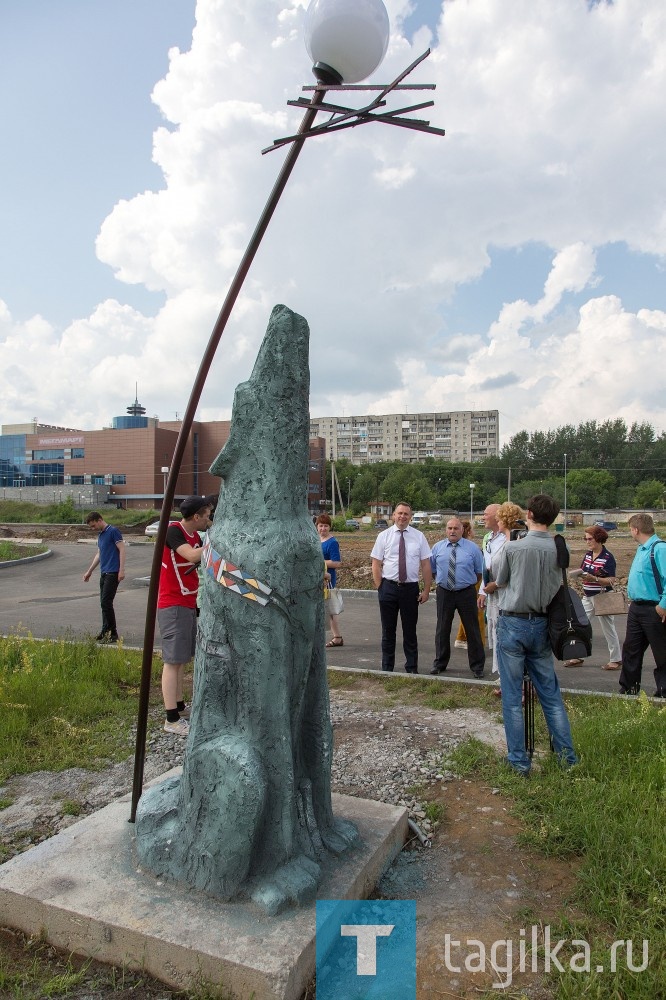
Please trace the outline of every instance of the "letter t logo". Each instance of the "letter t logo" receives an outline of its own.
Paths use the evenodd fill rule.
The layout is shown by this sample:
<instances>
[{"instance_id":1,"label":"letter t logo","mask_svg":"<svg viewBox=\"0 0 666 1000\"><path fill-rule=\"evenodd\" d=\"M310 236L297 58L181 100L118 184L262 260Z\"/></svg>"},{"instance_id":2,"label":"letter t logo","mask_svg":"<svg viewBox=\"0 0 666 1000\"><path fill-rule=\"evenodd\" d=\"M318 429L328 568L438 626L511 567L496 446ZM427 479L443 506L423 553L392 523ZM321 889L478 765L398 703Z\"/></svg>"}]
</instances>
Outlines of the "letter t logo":
<instances>
[{"instance_id":1,"label":"letter t logo","mask_svg":"<svg viewBox=\"0 0 666 1000\"><path fill-rule=\"evenodd\" d=\"M357 975L376 975L376 937L388 937L392 932L395 925L375 925L371 924L353 925L345 924L340 927L340 936L353 936L357 938Z\"/></svg>"}]
</instances>

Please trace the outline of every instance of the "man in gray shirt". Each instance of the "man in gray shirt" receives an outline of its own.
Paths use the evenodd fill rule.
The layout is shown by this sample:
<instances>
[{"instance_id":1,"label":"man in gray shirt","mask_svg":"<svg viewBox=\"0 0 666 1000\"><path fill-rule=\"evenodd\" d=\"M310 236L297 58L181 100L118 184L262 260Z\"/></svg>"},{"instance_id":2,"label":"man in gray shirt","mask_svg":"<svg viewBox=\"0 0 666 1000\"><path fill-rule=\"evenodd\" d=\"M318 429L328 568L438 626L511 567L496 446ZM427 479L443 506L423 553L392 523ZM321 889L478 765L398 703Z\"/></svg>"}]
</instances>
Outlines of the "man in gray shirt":
<instances>
[{"instance_id":1,"label":"man in gray shirt","mask_svg":"<svg viewBox=\"0 0 666 1000\"><path fill-rule=\"evenodd\" d=\"M556 547L548 529L559 512L559 506L550 496L539 494L528 501L527 518L528 534L523 538L507 542L501 551L496 579L499 594L498 659L501 683L503 716L508 752L507 763L521 774L528 775L531 764L525 745L524 724L521 700L523 676L527 672L539 698L553 743L553 747L563 764L569 766L577 763L568 718L555 672L548 632L547 608L562 583L562 574L557 565Z\"/></svg>"}]
</instances>

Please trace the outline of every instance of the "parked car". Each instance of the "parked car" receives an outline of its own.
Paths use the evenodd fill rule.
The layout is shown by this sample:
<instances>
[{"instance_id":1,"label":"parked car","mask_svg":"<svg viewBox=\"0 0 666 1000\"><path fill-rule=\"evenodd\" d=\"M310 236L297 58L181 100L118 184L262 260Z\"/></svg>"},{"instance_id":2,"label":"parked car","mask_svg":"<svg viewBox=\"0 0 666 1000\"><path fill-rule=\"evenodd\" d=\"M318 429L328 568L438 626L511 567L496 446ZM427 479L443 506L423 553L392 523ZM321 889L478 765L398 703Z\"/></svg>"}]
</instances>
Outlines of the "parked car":
<instances>
[{"instance_id":1,"label":"parked car","mask_svg":"<svg viewBox=\"0 0 666 1000\"><path fill-rule=\"evenodd\" d=\"M159 527L159 520L152 522L144 529L144 534L149 537L154 537L157 535ZM181 514L173 514L170 520L181 520Z\"/></svg>"},{"instance_id":2,"label":"parked car","mask_svg":"<svg viewBox=\"0 0 666 1000\"><path fill-rule=\"evenodd\" d=\"M617 530L618 526L617 522L601 520L595 520L595 525L602 527L606 532L610 531Z\"/></svg>"},{"instance_id":3,"label":"parked car","mask_svg":"<svg viewBox=\"0 0 666 1000\"><path fill-rule=\"evenodd\" d=\"M439 514L431 514L428 520L430 525L441 525L444 523L444 519L443 515Z\"/></svg>"},{"instance_id":4,"label":"parked car","mask_svg":"<svg viewBox=\"0 0 666 1000\"><path fill-rule=\"evenodd\" d=\"M375 521L375 528L382 530L388 528L388 520L380 518Z\"/></svg>"},{"instance_id":5,"label":"parked car","mask_svg":"<svg viewBox=\"0 0 666 1000\"><path fill-rule=\"evenodd\" d=\"M359 530L360 526L359 522L355 519L347 519L345 523L347 528L354 530Z\"/></svg>"}]
</instances>

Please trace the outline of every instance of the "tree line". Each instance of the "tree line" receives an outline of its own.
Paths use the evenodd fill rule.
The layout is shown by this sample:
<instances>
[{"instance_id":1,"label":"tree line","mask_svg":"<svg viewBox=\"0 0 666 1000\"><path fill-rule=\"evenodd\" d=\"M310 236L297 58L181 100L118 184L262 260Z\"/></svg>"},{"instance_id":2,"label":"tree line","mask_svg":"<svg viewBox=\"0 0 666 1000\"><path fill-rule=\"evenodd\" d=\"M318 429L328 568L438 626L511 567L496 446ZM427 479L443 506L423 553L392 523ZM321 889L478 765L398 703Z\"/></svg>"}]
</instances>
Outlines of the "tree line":
<instances>
[{"instance_id":1,"label":"tree line","mask_svg":"<svg viewBox=\"0 0 666 1000\"><path fill-rule=\"evenodd\" d=\"M379 499L393 504L406 499L415 510L451 509L468 512L473 502L474 510L480 511L489 503L505 501L510 490L510 499L523 505L530 495L540 492L550 493L563 507L565 502L568 509L663 508L666 500L666 433L657 434L649 423L635 423L628 427L622 418L603 422L589 421L576 426L566 425L550 431L519 432L502 448L500 456L473 463L453 463L431 458L419 464L397 461L358 466L342 458L335 463L344 505L357 515L365 513L369 504ZM331 497L331 471L327 462L327 497Z\"/></svg>"}]
</instances>

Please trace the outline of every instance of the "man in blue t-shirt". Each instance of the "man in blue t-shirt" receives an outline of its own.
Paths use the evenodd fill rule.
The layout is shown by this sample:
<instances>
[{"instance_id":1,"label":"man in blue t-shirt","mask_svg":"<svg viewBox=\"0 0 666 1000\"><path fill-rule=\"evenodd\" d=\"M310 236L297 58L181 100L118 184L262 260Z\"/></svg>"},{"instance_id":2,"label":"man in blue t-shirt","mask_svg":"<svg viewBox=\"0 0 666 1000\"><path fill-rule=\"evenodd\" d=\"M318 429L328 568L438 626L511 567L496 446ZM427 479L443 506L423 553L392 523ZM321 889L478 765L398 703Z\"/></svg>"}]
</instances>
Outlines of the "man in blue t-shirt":
<instances>
[{"instance_id":1,"label":"man in blue t-shirt","mask_svg":"<svg viewBox=\"0 0 666 1000\"><path fill-rule=\"evenodd\" d=\"M98 532L98 547L90 567L83 575L83 581L88 582L96 566L100 564L100 600L102 615L102 628L95 640L102 642L115 642L119 639L113 602L120 582L125 578L125 545L121 532L114 526L107 524L99 513L94 511L87 514L86 523L91 530Z\"/></svg>"}]
</instances>

